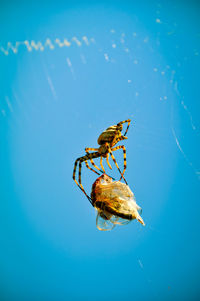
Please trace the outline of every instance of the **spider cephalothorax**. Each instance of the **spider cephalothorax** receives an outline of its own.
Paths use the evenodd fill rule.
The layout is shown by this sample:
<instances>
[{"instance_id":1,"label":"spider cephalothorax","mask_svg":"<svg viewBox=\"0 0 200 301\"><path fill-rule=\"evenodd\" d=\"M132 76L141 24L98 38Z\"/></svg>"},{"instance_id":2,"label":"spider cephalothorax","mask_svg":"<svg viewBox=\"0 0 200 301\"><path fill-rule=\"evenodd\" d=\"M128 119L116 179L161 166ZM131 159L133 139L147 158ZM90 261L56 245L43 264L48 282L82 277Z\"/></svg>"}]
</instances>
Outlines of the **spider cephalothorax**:
<instances>
[{"instance_id":1,"label":"spider cephalothorax","mask_svg":"<svg viewBox=\"0 0 200 301\"><path fill-rule=\"evenodd\" d=\"M86 193L82 185L81 180L81 168L82 162L85 162L87 168L88 168L97 174L100 175L97 171L91 168L86 160L90 160L90 161L95 168L101 172L105 173L105 170L102 163L102 158L106 158L107 163L110 169L112 169L108 159L109 159L109 153L121 175L120 180L123 178L126 184L128 184L127 183L124 177L124 173L126 168L126 150L124 145L121 145L114 147L118 142L122 140L127 139L126 135L131 121L130 119L119 122L117 125L115 125L111 126L101 133L97 141L100 146L99 148L85 148L86 154L87 155L77 158L74 165L73 178L76 183L81 190L82 190L89 200L90 200L90 198ZM123 149L124 161L124 168L122 173L120 169L112 152L117 150L119 149ZM94 163L93 159L100 157L100 163L102 170ZM76 169L79 161L79 180L78 183L75 177L76 173ZM122 135L123 123L128 123L127 128L124 134L125 135ZM91 151L95 151L91 153L88 152Z\"/></svg>"}]
</instances>

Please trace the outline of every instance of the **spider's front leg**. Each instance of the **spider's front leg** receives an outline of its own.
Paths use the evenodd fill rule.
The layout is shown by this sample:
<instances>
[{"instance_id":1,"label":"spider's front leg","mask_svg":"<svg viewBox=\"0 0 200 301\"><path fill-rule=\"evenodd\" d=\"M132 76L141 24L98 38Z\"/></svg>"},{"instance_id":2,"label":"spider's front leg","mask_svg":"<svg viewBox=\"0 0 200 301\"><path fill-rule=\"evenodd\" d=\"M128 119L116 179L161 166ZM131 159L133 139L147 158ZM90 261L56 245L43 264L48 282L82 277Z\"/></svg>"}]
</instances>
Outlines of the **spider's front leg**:
<instances>
[{"instance_id":1,"label":"spider's front leg","mask_svg":"<svg viewBox=\"0 0 200 301\"><path fill-rule=\"evenodd\" d=\"M131 120L129 119L127 120L125 120L118 123L117 126L118 127L125 123L128 123L127 128L123 136L126 136L127 133L130 125Z\"/></svg>"}]
</instances>

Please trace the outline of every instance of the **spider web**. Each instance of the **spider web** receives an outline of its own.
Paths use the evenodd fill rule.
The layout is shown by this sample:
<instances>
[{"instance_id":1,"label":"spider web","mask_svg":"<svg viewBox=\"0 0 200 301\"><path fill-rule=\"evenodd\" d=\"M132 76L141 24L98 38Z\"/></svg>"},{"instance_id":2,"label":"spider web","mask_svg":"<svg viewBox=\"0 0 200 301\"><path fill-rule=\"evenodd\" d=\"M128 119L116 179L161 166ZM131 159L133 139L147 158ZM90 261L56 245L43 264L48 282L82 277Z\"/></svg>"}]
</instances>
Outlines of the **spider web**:
<instances>
[{"instance_id":1,"label":"spider web","mask_svg":"<svg viewBox=\"0 0 200 301\"><path fill-rule=\"evenodd\" d=\"M146 239L150 237L161 246L161 251L173 244L175 240L168 241L168 215L172 221L171 206L176 202L175 211L178 222L183 226L188 207L174 197L171 191L174 184L181 175L182 170L191 186L198 191L200 170L199 153L199 107L194 99L199 97L197 73L190 79L194 66L199 69L199 31L191 25L188 30L177 16L175 6L172 15L166 13L166 7L156 2L152 5L149 19L145 25L145 16L137 11L131 15L119 13L116 18L121 22L108 22L98 25L93 29L85 27L83 31L75 26L72 34L69 29L61 30L66 18L65 13L54 20L49 21L48 28L56 24L53 34L47 27L42 35L39 30L28 39L4 40L0 46L0 60L5 77L2 81L0 112L1 134L7 143L4 155L8 154L9 159L8 168L12 177L12 186L23 213L34 231L41 234L42 238L50 241L53 246L76 258L88 258L93 256L103 262L103 254L109 258L109 252L117 257L121 254L129 259L133 258L132 266L139 278L138 285L142 283L152 298L157 299L163 294L169 299L179 293L181 284L175 281L178 272L168 273L165 264L164 256L151 246L148 254L137 246L145 243ZM123 142L127 150L127 169L125 176L139 203L143 209L144 219L147 225L145 230L134 223L123 227L127 231L114 228L112 236L112 240L96 236L94 211L72 180L73 163L77 157L84 156L84 147L98 147L97 138L104 129L130 117L131 124L127 135L129 139ZM82 183L88 194L97 176L82 165ZM115 178L119 179L119 174L110 157L111 169L103 162L107 172ZM123 161L122 150L113 153L122 171ZM161 275L160 263L165 271L165 283L161 281L157 284L159 280L154 271ZM187 259L186 269L192 274L194 268ZM191 206L197 206L196 196L191 195ZM132 279L130 275L125 279L130 288ZM135 286L135 295L139 298L141 292ZM90 237L83 242L84 233L90 233ZM116 296L112 290L108 290L108 296ZM155 258L153 254L161 259L156 258L154 268L151 264ZM174 253L170 247L170 254L172 260ZM161 220L162 216L165 221L164 227ZM104 249L104 245L108 245L108 251ZM99 167L99 158L95 162ZM122 285L125 292L125 280ZM171 292L173 286L178 288ZM172 222L171 229L176 224ZM79 242L75 243L75 236ZM190 229L188 225L184 229Z\"/></svg>"}]
</instances>

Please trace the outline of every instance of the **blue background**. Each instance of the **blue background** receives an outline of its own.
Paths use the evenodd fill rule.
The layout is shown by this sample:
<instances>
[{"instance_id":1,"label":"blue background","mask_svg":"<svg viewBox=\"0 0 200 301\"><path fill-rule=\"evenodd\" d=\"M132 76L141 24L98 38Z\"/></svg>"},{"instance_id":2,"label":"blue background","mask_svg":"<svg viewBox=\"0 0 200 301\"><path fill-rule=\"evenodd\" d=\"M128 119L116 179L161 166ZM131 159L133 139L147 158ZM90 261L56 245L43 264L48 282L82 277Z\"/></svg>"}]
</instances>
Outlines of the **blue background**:
<instances>
[{"instance_id":1,"label":"blue background","mask_svg":"<svg viewBox=\"0 0 200 301\"><path fill-rule=\"evenodd\" d=\"M199 270L200 266L199 221L200 202L199 119L200 110L199 99L200 35L199 6L197 1L152 1L58 2L7 1L1 3L0 16L1 20L0 39L0 193L0 300L140 300L199 300ZM109 232L97 231L95 224L95 211L71 178L75 158L84 155L84 147L97 147L97 138L104 129L128 118L132 120L125 144L127 151L127 170L125 175L130 187L135 194L138 205L144 209L142 214L146 227L135 221L126 226L118 227ZM96 175L83 166L82 173L83 185L89 194ZM123 166L122 151L116 151L115 155L120 166ZM105 169L117 179L119 175L113 163L113 171Z\"/></svg>"}]
</instances>

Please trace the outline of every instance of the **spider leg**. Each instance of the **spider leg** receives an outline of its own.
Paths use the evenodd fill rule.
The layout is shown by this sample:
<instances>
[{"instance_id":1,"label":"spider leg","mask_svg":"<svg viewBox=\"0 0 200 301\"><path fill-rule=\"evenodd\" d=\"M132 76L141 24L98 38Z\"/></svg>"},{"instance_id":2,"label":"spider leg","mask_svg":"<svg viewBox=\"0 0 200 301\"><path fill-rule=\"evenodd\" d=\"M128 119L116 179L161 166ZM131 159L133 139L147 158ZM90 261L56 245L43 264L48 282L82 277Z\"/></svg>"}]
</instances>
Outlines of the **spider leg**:
<instances>
[{"instance_id":1,"label":"spider leg","mask_svg":"<svg viewBox=\"0 0 200 301\"><path fill-rule=\"evenodd\" d=\"M89 159L92 165L102 173L106 173L104 168L103 165L102 159L103 159L101 156L100 160L100 164L102 168L102 170L94 163L93 159L89 158L91 159ZM98 151L100 149L96 148L85 148L86 153L90 155L89 151L96 150ZM100 174L93 169L89 167L88 163L86 160L85 163L87 167L88 168L97 174L100 175ZM109 167L112 169L112 168L109 162L107 161ZM114 180L116 179L110 176L108 177L110 177ZM109 159L107 158L106 158L107 160Z\"/></svg>"},{"instance_id":2,"label":"spider leg","mask_svg":"<svg viewBox=\"0 0 200 301\"><path fill-rule=\"evenodd\" d=\"M104 168L103 165L102 161L103 157L101 155L100 160L100 164L102 169L104 173L106 173Z\"/></svg>"},{"instance_id":3,"label":"spider leg","mask_svg":"<svg viewBox=\"0 0 200 301\"><path fill-rule=\"evenodd\" d=\"M94 162L91 158L90 160L91 164L98 170L103 173L105 172L99 168ZM98 151L98 148L85 148L86 153L89 154L89 151L93 150Z\"/></svg>"},{"instance_id":4,"label":"spider leg","mask_svg":"<svg viewBox=\"0 0 200 301\"><path fill-rule=\"evenodd\" d=\"M117 138L115 142L116 145L119 141L121 141L125 139L129 139L127 138L129 137L121 136Z\"/></svg>"},{"instance_id":5,"label":"spider leg","mask_svg":"<svg viewBox=\"0 0 200 301\"><path fill-rule=\"evenodd\" d=\"M128 123L127 128L124 134L125 137L127 133L130 125L131 120L129 119L127 120L125 120L118 123L117 126L121 125L127 122Z\"/></svg>"},{"instance_id":6,"label":"spider leg","mask_svg":"<svg viewBox=\"0 0 200 301\"><path fill-rule=\"evenodd\" d=\"M122 177L122 175L124 175L126 168L127 164L126 163L126 149L124 145L121 145L116 147L110 150L115 151L119 149L123 149L124 163L124 169L121 176L119 181L121 181Z\"/></svg>"},{"instance_id":7,"label":"spider leg","mask_svg":"<svg viewBox=\"0 0 200 301\"><path fill-rule=\"evenodd\" d=\"M73 179L77 185L79 187L89 200L90 200L89 196L88 196L83 187L83 186L78 183L75 177L76 173L76 170L78 162L79 162L79 177L81 173L81 163L83 163L79 160L82 158L78 158L75 162L74 166L73 175Z\"/></svg>"},{"instance_id":8,"label":"spider leg","mask_svg":"<svg viewBox=\"0 0 200 301\"><path fill-rule=\"evenodd\" d=\"M109 152L106 156L106 161L110 169L112 169L112 168L109 162Z\"/></svg>"},{"instance_id":9,"label":"spider leg","mask_svg":"<svg viewBox=\"0 0 200 301\"><path fill-rule=\"evenodd\" d=\"M115 164L121 175L121 176L124 180L127 186L128 184L121 171L119 167L113 154L110 148L108 148L108 152L110 153L111 157Z\"/></svg>"},{"instance_id":10,"label":"spider leg","mask_svg":"<svg viewBox=\"0 0 200 301\"><path fill-rule=\"evenodd\" d=\"M101 155L97 152L93 152L95 153L88 154L82 157L77 158L74 165L73 175L73 179L77 185L83 192L89 200L91 203L91 198L89 197L85 191L81 182L81 172L82 162L86 161L86 160L99 157ZM78 163L79 161L79 182L77 182L76 177L75 179L76 175L76 170Z\"/></svg>"},{"instance_id":11,"label":"spider leg","mask_svg":"<svg viewBox=\"0 0 200 301\"><path fill-rule=\"evenodd\" d=\"M92 159L90 159L91 164L102 173L104 173L103 170L102 170L96 165Z\"/></svg>"},{"instance_id":12,"label":"spider leg","mask_svg":"<svg viewBox=\"0 0 200 301\"><path fill-rule=\"evenodd\" d=\"M79 186L88 199L90 200L90 198L85 191L81 182L81 169L82 163L83 162L79 161Z\"/></svg>"},{"instance_id":13,"label":"spider leg","mask_svg":"<svg viewBox=\"0 0 200 301\"><path fill-rule=\"evenodd\" d=\"M85 148L86 153L88 153L90 151L98 151L98 148Z\"/></svg>"},{"instance_id":14,"label":"spider leg","mask_svg":"<svg viewBox=\"0 0 200 301\"><path fill-rule=\"evenodd\" d=\"M94 164L95 167L99 169L98 170L102 173L105 173L105 169L104 171L100 169ZM114 180L115 182L115 178L111 177L113 176L107 175ZM91 159L90 160L90 161L93 165L94 161ZM94 169L93 171L95 172L99 175L101 174L97 173ZM112 168L110 165L109 167L112 169ZM108 162L107 162L107 163L111 164ZM89 169L93 170L90 168L89 168ZM102 164L102 166L103 166L103 165Z\"/></svg>"},{"instance_id":15,"label":"spider leg","mask_svg":"<svg viewBox=\"0 0 200 301\"><path fill-rule=\"evenodd\" d=\"M87 161L85 161L85 163L86 167L98 175L99 175L101 174L95 171L95 170L90 167ZM94 161L92 159L89 161Z\"/></svg>"}]
</instances>

